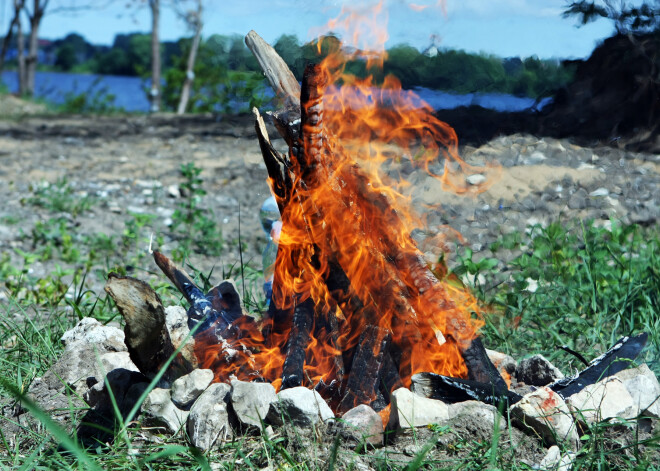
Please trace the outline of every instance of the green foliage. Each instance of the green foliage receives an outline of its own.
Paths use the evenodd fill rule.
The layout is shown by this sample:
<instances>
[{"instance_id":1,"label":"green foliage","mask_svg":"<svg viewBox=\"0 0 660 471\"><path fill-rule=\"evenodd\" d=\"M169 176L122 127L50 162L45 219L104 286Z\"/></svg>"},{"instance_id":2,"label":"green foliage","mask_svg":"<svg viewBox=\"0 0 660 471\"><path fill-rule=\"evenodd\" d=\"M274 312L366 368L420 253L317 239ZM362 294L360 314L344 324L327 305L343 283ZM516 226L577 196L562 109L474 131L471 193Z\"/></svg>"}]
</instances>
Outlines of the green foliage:
<instances>
[{"instance_id":1,"label":"green foliage","mask_svg":"<svg viewBox=\"0 0 660 471\"><path fill-rule=\"evenodd\" d=\"M59 106L59 110L64 113L79 114L110 114L124 111L123 108L117 107L113 104L115 100L115 95L110 93L107 86L99 87L103 77L97 77L85 91L80 92L72 91L65 93L63 103Z\"/></svg>"},{"instance_id":2,"label":"green foliage","mask_svg":"<svg viewBox=\"0 0 660 471\"><path fill-rule=\"evenodd\" d=\"M222 252L223 241L221 232L210 211L200 206L202 199L206 194L206 190L202 187L203 181L200 177L202 170L193 163L181 164L180 170L184 181L180 186L184 197L183 202L179 204L173 215L171 228L175 236L179 238L181 245L172 256L177 260L183 260L192 249L201 254L216 256Z\"/></svg>"},{"instance_id":3,"label":"green foliage","mask_svg":"<svg viewBox=\"0 0 660 471\"><path fill-rule=\"evenodd\" d=\"M250 67L259 67L246 57L249 52L237 37L232 41L223 41L221 37L215 36L200 44L194 71L194 77L191 89L188 110L192 112L238 113L247 112L253 107L262 108L271 100L265 95L266 85L263 75ZM173 110L177 108L183 83L184 83L187 63L187 54L190 47L190 39L180 40L181 49L185 53L172 58L174 65L164 73L165 84L162 91L164 107ZM239 48L244 52L238 53Z\"/></svg>"},{"instance_id":4,"label":"green foliage","mask_svg":"<svg viewBox=\"0 0 660 471\"><path fill-rule=\"evenodd\" d=\"M77 194L72 186L68 182L66 178L61 178L56 183L43 182L36 187L32 188L33 195L21 200L21 204L29 204L41 207L53 212L60 212L70 214L74 219L83 212L89 210L95 202L94 199L84 194Z\"/></svg>"},{"instance_id":5,"label":"green foliage","mask_svg":"<svg viewBox=\"0 0 660 471\"><path fill-rule=\"evenodd\" d=\"M504 248L521 252L505 268L492 266L489 258L476 263L466 256L459 258L457 273L482 273L483 281L478 290L484 300L493 306L494 312L486 316L485 334L489 344L520 356L529 351L529 345L534 345L534 350L547 355L564 368L571 359L555 350L558 345L567 345L589 357L596 357L622 336L643 331L650 333L652 346L649 355L656 355L660 348L660 241L657 230L613 224L611 230L588 225L565 226L557 222L544 227L536 226L530 227L527 234L503 238L490 248L495 252Z\"/></svg>"}]
</instances>

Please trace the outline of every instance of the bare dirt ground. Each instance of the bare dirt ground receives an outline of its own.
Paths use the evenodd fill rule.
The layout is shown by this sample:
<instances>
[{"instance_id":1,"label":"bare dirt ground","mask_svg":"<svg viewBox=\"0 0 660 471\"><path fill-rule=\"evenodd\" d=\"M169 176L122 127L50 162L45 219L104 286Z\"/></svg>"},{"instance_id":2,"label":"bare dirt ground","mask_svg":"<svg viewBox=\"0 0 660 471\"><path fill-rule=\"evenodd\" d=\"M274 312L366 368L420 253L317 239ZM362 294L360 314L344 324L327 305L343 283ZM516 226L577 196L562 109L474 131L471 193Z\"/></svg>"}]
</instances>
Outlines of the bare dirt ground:
<instances>
[{"instance_id":1,"label":"bare dirt ground","mask_svg":"<svg viewBox=\"0 0 660 471\"><path fill-rule=\"evenodd\" d=\"M103 234L111 239L116 257L130 265L135 251L146 253L151 233L155 234L160 250L167 253L178 248L181 238L170 229L174 211L186 201L179 193L183 180L179 166L191 162L201 169L202 187L207 192L199 204L222 231L222 240L217 241L219 255L191 254L190 263L204 272L239 265L240 256L254 268L261 269L261 253L267 240L258 220L259 205L269 196L264 167L250 117L176 116L71 117L48 115L8 119L0 122L0 253L18 267L26 261L22 252L36 252L44 241L38 229L54 217L67 218L74 241ZM544 224L551 220L593 219L598 224L609 224L610 218L656 227L660 209L660 155L628 152L610 147L581 147L564 140L516 134L498 137L479 147L462 146L462 156L475 165L496 161L502 166L488 190L471 198L445 192L438 181L411 169L402 169L411 183L412 204L426 214L427 229L432 235L448 227L459 233L478 256L492 256L488 246L502 234L523 229L530 224ZM80 214L64 214L48 206L48 183L53 188L65 181L72 199L90 203ZM42 257L30 265L31 277L45 277L61 259ZM119 241L140 214L150 220L142 226L133 247ZM103 273L103 265L89 281L91 290L102 294ZM431 256L438 247L423 247ZM150 272L156 268L148 263L143 268ZM283 140L274 145L285 148Z\"/></svg>"}]
</instances>

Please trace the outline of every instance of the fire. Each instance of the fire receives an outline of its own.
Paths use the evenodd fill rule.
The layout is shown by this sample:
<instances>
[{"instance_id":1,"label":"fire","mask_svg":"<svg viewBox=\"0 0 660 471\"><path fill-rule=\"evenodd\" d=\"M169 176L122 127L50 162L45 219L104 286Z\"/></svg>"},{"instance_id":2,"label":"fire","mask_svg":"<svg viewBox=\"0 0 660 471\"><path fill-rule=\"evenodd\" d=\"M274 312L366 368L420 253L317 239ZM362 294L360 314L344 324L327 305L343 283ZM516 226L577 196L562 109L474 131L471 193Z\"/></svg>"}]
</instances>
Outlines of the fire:
<instances>
[{"instance_id":1,"label":"fire","mask_svg":"<svg viewBox=\"0 0 660 471\"><path fill-rule=\"evenodd\" d=\"M311 387L340 380L340 364L353 355L365 326L377 326L391 335L391 350L398 359L398 373L404 385L409 387L412 374L426 371L454 377L466 377L467 371L462 355L482 325L476 300L466 288L445 278L446 270L430 269L410 234L422 224L404 193L408 184L394 171L403 159L440 180L446 188L462 194L471 191L462 182L463 171L473 170L458 155L458 139L453 129L433 116L432 109L410 91L404 91L396 77L386 76L379 84L373 77L357 78L346 69L350 60L363 60L368 71L381 66L386 57L382 1L372 13L359 15L347 9L327 26L334 31L345 30L345 37L360 48L348 49L332 36L318 39L317 48L325 57L308 77L309 97L303 104L303 140L290 157L297 180L293 182L292 198L278 203L284 208L273 290L274 316L258 326L255 322L239 326L241 348L209 345L198 340L196 350L203 366L214 369L217 380L226 380L231 374L243 379L262 378L280 387L294 311L307 303L314 311L304 360L305 385ZM437 172L438 161L444 161L443 172ZM359 30L369 32L368 37L358 34Z\"/></svg>"}]
</instances>

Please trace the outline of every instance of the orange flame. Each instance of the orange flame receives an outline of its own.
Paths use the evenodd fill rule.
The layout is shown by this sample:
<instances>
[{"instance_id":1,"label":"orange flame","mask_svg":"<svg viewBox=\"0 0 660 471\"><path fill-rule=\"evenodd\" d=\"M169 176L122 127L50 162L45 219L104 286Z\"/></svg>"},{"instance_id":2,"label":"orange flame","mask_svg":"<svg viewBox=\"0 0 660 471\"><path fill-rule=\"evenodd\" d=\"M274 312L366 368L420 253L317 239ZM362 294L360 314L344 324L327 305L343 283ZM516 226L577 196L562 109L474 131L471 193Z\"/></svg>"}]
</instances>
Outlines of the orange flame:
<instances>
[{"instance_id":1,"label":"orange flame","mask_svg":"<svg viewBox=\"0 0 660 471\"><path fill-rule=\"evenodd\" d=\"M461 353L476 335L483 322L472 315L480 311L474 296L461 285L443 278L447 270L428 267L410 234L421 224L403 193L408 185L396 171L401 161L425 170L448 189L462 194L475 190L465 185L462 171L474 170L459 157L456 133L451 127L435 118L431 108L410 91L404 91L396 77L386 76L378 87L373 77L359 78L347 71L348 62L360 59L368 69L383 65L385 39L382 0L369 15L361 14L346 9L326 26L333 31L341 31L359 48L349 49L332 37L318 39L317 48L325 56L309 80L310 98L303 106L303 137L298 154L291 153L292 174L296 176L291 199L278 202L284 207L272 299L284 319L270 319L261 331L255 324L243 325L240 345L216 346L196 342L201 364L216 371L216 379L223 380L232 374L244 379L260 376L279 387L290 333L292 310L311 298L314 314L305 355L305 384L309 386L338 379L338 363L355 352L364 326L375 325L391 333L391 349L399 354L398 373L404 385L409 386L411 374L427 371L454 377L466 377L467 371ZM331 277L343 273L349 282L332 283Z\"/></svg>"}]
</instances>

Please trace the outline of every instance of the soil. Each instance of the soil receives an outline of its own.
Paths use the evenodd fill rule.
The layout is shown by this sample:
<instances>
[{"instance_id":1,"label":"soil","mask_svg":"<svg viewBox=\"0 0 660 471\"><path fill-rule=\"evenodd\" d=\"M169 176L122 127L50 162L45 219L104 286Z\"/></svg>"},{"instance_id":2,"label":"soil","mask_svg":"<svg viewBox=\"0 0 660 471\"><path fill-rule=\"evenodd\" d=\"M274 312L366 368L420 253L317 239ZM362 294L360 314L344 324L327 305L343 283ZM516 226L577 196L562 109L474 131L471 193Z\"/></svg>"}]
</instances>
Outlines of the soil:
<instances>
[{"instance_id":1,"label":"soil","mask_svg":"<svg viewBox=\"0 0 660 471\"><path fill-rule=\"evenodd\" d=\"M153 221L141 228L137 247L116 245L114 253L132 269L130 249L145 255L152 231L160 243L158 248L166 254L178 248L182 237L170 229L173 214L186 200L181 194L181 164L192 162L201 170L202 186L207 193L198 205L219 225L223 239L216 242L220 255L191 254L190 264L206 273L239 266L241 260L256 269L261 269L261 255L267 239L258 219L260 205L269 196L266 175L250 116L217 117L208 115L178 117L171 115L145 116L85 117L47 115L0 121L0 198L4 203L0 211L0 249L17 267L24 263L19 251L38 251L41 240L35 234L35 226L54 217L67 217L77 240L105 233L117 243L135 215L154 215ZM557 220L594 219L600 225L610 224L610 218L656 227L660 213L660 154L631 152L607 146L581 147L568 140L522 134L499 136L481 145L462 145L462 156L477 168L468 173L479 173L480 165L498 163L499 169L482 172L487 178L483 193L464 197L445 191L439 181L402 164L401 171L412 184L409 190L413 206L426 215L426 236L459 232L464 243L475 251L477 258L493 255L488 246L504 233L524 230L527 225ZM78 215L62 214L35 198L46 184L55 185L65 179L73 200L89 199L91 206ZM31 275L37 279L51 273L57 260L38 260L31 264ZM103 273L88 280L90 290L102 294ZM440 248L436 245L420 244L429 257L437 257ZM451 252L462 239L448 237L444 244ZM513 254L497 253L503 264ZM282 140L274 140L275 146L283 150L287 147ZM147 273L156 267L145 258Z\"/></svg>"}]
</instances>

